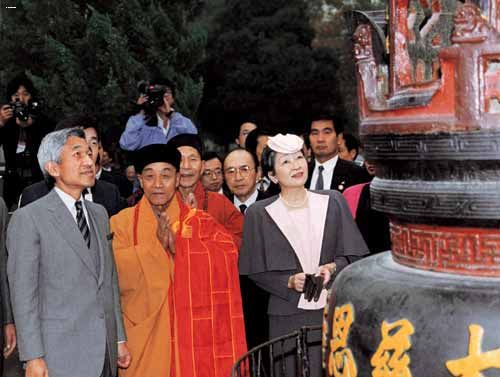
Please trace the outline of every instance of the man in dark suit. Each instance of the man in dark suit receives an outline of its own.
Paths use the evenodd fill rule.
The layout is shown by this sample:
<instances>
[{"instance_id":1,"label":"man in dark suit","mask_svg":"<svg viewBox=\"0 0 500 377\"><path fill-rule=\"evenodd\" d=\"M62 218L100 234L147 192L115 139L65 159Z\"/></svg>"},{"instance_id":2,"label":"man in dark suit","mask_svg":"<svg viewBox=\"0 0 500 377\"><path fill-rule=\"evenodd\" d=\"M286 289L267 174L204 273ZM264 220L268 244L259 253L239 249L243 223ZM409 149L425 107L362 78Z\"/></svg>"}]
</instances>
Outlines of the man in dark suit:
<instances>
[{"instance_id":1,"label":"man in dark suit","mask_svg":"<svg viewBox=\"0 0 500 377\"><path fill-rule=\"evenodd\" d=\"M125 200L121 196L117 186L102 179L96 179L94 186L84 192L85 199L102 205L105 207L110 217L116 214L126 206ZM58 130L77 127L83 129L86 140L92 151L92 158L96 171L96 177L102 170L98 164L100 143L100 135L99 130L94 119L85 115L73 115L58 123L56 129ZM24 189L22 193L19 206L22 207L48 194L52 188L53 184L53 180L48 176L48 180L38 182Z\"/></svg>"},{"instance_id":2,"label":"man in dark suit","mask_svg":"<svg viewBox=\"0 0 500 377\"><path fill-rule=\"evenodd\" d=\"M106 210L109 217L113 216L122 210L125 206L123 200L116 186L106 181L96 180L94 185L84 193L85 199L102 205ZM51 191L53 184L44 180L29 186L23 190L20 201L19 207L23 207L34 201L43 197Z\"/></svg>"},{"instance_id":3,"label":"man in dark suit","mask_svg":"<svg viewBox=\"0 0 500 377\"><path fill-rule=\"evenodd\" d=\"M47 195L14 213L7 232L7 246L9 253L7 268L15 323L17 328L20 360L26 362L26 376L33 377L90 377L116 377L118 367L126 368L130 365L131 357L127 347L120 302L117 274L112 252L108 217L104 208L97 204L84 200L82 192L94 183L95 173L91 150L81 129L75 128L52 132L43 139L38 154L39 164L45 175L50 175L55 181L54 189Z\"/></svg>"},{"instance_id":4,"label":"man in dark suit","mask_svg":"<svg viewBox=\"0 0 500 377\"><path fill-rule=\"evenodd\" d=\"M255 155L244 149L235 149L226 156L223 163L223 170L226 183L231 193L228 197L235 206L243 215L248 208L257 201L267 198L266 194L257 189L257 171L258 163ZM258 287L246 276L240 276L240 286L242 298L247 344L248 350L269 340L268 329L267 306L269 294Z\"/></svg>"},{"instance_id":5,"label":"man in dark suit","mask_svg":"<svg viewBox=\"0 0 500 377\"><path fill-rule=\"evenodd\" d=\"M244 215L247 208L255 202L267 197L266 193L257 190L257 173L258 163L255 155L244 149L237 148L229 153L224 160L223 164L224 176L226 184L230 192L227 197Z\"/></svg>"},{"instance_id":6,"label":"man in dark suit","mask_svg":"<svg viewBox=\"0 0 500 377\"><path fill-rule=\"evenodd\" d=\"M314 158L309 168L309 176L306 185L309 189L316 190L331 189L343 192L346 188L359 183L369 182L370 178L364 169L351 162L340 159L338 155L338 145L337 136L343 131L341 122L330 117L318 117L310 122L308 133L311 146L314 156Z\"/></svg>"}]
</instances>

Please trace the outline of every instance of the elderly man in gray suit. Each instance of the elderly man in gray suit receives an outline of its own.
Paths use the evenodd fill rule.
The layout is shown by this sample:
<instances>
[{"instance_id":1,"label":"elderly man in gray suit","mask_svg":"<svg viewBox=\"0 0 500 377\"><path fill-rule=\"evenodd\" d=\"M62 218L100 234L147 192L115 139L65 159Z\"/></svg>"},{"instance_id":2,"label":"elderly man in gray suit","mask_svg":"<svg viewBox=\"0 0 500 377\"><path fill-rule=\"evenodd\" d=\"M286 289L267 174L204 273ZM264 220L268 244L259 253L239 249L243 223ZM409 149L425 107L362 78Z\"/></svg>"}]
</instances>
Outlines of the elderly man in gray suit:
<instances>
[{"instance_id":1,"label":"elderly man in gray suit","mask_svg":"<svg viewBox=\"0 0 500 377\"><path fill-rule=\"evenodd\" d=\"M48 195L16 211L11 220L7 233L7 247L9 255L7 266L13 311L17 330L20 359L26 362L26 377L112 377L117 375L117 367L126 368L130 363L131 357L127 347L122 317L116 269L111 248L107 211L100 205L82 199L82 191L94 184L95 172L91 157L91 152L82 130L74 128L49 133L42 141L38 154L39 164L46 177L55 181L55 187Z\"/></svg>"}]
</instances>

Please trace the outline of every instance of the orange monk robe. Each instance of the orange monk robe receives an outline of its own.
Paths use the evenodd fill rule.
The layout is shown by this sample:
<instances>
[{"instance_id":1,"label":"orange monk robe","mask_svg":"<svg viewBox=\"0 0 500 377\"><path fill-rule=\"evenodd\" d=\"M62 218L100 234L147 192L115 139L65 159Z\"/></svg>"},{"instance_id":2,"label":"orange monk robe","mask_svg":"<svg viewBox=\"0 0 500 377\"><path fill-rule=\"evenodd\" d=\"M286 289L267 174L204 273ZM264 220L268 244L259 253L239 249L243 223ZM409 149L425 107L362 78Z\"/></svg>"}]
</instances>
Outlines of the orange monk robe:
<instances>
[{"instance_id":1,"label":"orange monk robe","mask_svg":"<svg viewBox=\"0 0 500 377\"><path fill-rule=\"evenodd\" d=\"M171 343L172 296L169 290L173 283L174 261L170 254L166 252L156 237L157 219L145 196L135 207L127 208L111 218L111 229L114 234L113 239L113 247L118 274L121 300L125 327L128 338L127 344L131 353L133 360L129 368L125 370L120 370L120 376L125 377L161 376L169 377L174 358ZM171 204L167 211L170 218L179 219L180 209L177 202ZM135 228L134 219L138 215L140 222Z\"/></svg>"},{"instance_id":2,"label":"orange monk robe","mask_svg":"<svg viewBox=\"0 0 500 377\"><path fill-rule=\"evenodd\" d=\"M233 239L238 247L240 246L243 232L243 226L244 218L240 211L236 208L232 202L227 199L224 195L217 193L205 190L199 181L194 192L197 204L197 208L205 211L212 215L218 222L226 228L233 237Z\"/></svg>"},{"instance_id":3,"label":"orange monk robe","mask_svg":"<svg viewBox=\"0 0 500 377\"><path fill-rule=\"evenodd\" d=\"M133 360L131 366L124 376L142 377L146 376L209 377L229 376L231 366L246 350L245 337L237 265L237 249L228 232L207 213L186 207L178 194L167 209L170 219L179 219L174 225L176 237L175 271L173 285L168 283L171 279L171 264L163 262L171 260L156 238L156 218L146 198L142 199L135 207L123 211L112 219L112 229L115 233L114 249L118 271L126 329ZM136 248L136 253L154 254L156 258L143 258L138 261L120 255L119 239L124 239ZM144 323L139 332L134 330L140 323L133 323L126 318L136 318L140 313ZM157 274L155 278L144 276L147 271ZM126 274L129 269L137 271L129 278ZM160 309L150 303L163 302ZM164 299L165 289L169 292L169 298ZM175 340L171 349L170 340ZM130 246L121 250L128 251ZM166 260L160 253L166 254Z\"/></svg>"}]
</instances>

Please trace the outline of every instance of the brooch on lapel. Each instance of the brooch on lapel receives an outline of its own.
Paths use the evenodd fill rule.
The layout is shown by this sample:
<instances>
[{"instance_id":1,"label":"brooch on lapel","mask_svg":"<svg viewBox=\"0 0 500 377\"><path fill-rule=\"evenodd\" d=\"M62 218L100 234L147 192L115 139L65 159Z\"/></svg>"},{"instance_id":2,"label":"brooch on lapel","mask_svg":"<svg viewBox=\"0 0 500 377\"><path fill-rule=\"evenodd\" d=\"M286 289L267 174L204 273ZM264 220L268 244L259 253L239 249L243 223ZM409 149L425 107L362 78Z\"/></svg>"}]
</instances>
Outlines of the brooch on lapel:
<instances>
[{"instance_id":1,"label":"brooch on lapel","mask_svg":"<svg viewBox=\"0 0 500 377\"><path fill-rule=\"evenodd\" d=\"M339 191L343 191L345 187L345 181L343 181L339 184L338 189Z\"/></svg>"}]
</instances>

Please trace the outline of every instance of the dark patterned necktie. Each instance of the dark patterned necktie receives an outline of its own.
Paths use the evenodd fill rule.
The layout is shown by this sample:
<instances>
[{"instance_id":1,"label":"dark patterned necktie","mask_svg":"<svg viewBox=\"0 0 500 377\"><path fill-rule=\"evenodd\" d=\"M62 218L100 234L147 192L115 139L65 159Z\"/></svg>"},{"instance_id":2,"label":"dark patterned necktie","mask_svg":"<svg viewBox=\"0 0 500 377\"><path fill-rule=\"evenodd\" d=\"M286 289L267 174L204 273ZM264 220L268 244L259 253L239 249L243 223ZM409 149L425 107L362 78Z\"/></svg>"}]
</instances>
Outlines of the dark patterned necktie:
<instances>
[{"instance_id":1,"label":"dark patterned necktie","mask_svg":"<svg viewBox=\"0 0 500 377\"><path fill-rule=\"evenodd\" d=\"M82 202L81 201L77 201L76 200L75 205L77 212L77 216L76 216L78 227L88 247L90 248L90 233L89 229L83 210Z\"/></svg>"},{"instance_id":2,"label":"dark patterned necktie","mask_svg":"<svg viewBox=\"0 0 500 377\"><path fill-rule=\"evenodd\" d=\"M239 207L241 213L244 214L245 214L245 210L246 212L247 206L245 204L241 204Z\"/></svg>"},{"instance_id":3,"label":"dark patterned necktie","mask_svg":"<svg viewBox=\"0 0 500 377\"><path fill-rule=\"evenodd\" d=\"M323 174L324 166L320 165L319 167L318 165L318 177L316 183L315 189L318 190L323 190L324 188Z\"/></svg>"}]
</instances>

